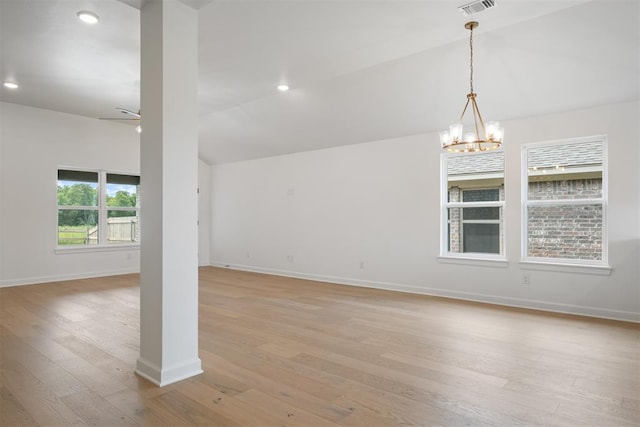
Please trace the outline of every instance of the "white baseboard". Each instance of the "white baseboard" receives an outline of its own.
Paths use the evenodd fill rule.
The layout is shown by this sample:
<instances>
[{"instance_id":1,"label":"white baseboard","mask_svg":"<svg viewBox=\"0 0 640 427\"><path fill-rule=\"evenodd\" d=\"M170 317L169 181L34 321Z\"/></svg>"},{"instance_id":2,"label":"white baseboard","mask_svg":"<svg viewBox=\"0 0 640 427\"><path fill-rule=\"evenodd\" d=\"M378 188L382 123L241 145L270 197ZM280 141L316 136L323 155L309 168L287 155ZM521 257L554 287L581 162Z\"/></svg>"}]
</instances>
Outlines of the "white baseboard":
<instances>
[{"instance_id":1,"label":"white baseboard","mask_svg":"<svg viewBox=\"0 0 640 427\"><path fill-rule=\"evenodd\" d=\"M180 365L162 369L155 365L139 357L135 373L156 385L162 387L191 377L203 373L201 366L201 360L196 358Z\"/></svg>"},{"instance_id":2,"label":"white baseboard","mask_svg":"<svg viewBox=\"0 0 640 427\"><path fill-rule=\"evenodd\" d=\"M16 279L12 279L0 280L0 288L5 287L17 286L55 282L99 277L112 276L125 274L140 273L139 267L134 269L124 269L108 270L67 274L43 276L31 277Z\"/></svg>"},{"instance_id":3,"label":"white baseboard","mask_svg":"<svg viewBox=\"0 0 640 427\"><path fill-rule=\"evenodd\" d=\"M530 309L552 312L631 322L640 323L640 313L605 309L594 307L582 306L527 299L473 293L426 287L418 287L409 285L330 276L309 273L305 273L220 262L212 262L211 266L290 277L354 286L358 286L379 289L456 299L460 300L493 304L511 307Z\"/></svg>"}]
</instances>

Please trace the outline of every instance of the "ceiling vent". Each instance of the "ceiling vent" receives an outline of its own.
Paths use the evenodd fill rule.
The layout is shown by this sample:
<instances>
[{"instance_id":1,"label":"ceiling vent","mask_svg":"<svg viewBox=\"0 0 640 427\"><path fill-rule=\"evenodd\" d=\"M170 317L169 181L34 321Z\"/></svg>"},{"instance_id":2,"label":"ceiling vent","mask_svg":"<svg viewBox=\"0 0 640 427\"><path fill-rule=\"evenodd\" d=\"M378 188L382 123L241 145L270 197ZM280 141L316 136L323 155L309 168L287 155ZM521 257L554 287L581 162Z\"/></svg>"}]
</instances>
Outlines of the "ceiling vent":
<instances>
[{"instance_id":1,"label":"ceiling vent","mask_svg":"<svg viewBox=\"0 0 640 427\"><path fill-rule=\"evenodd\" d=\"M458 8L465 16L469 16L486 10L492 8L496 6L495 0L479 0L471 2L465 5L459 6Z\"/></svg>"}]
</instances>

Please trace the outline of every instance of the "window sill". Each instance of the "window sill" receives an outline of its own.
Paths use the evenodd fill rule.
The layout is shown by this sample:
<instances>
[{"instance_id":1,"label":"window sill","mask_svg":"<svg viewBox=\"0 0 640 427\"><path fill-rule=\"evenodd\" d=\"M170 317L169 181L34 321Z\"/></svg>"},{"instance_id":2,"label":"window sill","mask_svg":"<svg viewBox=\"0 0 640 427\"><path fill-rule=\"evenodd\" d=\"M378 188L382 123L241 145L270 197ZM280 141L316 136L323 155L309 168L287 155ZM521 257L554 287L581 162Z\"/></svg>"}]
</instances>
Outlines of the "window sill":
<instances>
[{"instance_id":1,"label":"window sill","mask_svg":"<svg viewBox=\"0 0 640 427\"><path fill-rule=\"evenodd\" d=\"M97 245L73 246L69 247L63 246L59 246L54 249L55 254L74 254L85 253L106 252L138 250L141 248L139 243L134 244L123 244L101 245Z\"/></svg>"},{"instance_id":2,"label":"window sill","mask_svg":"<svg viewBox=\"0 0 640 427\"><path fill-rule=\"evenodd\" d=\"M437 258L440 263L454 264L474 266L479 266L499 268L504 268L508 267L509 263L506 259L502 258L484 258L476 256L472 257L460 256L452 256L442 255Z\"/></svg>"},{"instance_id":3,"label":"window sill","mask_svg":"<svg viewBox=\"0 0 640 427\"><path fill-rule=\"evenodd\" d=\"M599 265L577 264L557 262L536 261L530 260L524 260L519 262L523 269L532 270L547 271L568 273L572 273L596 275L601 275L606 276L611 275L612 267L608 265Z\"/></svg>"}]
</instances>

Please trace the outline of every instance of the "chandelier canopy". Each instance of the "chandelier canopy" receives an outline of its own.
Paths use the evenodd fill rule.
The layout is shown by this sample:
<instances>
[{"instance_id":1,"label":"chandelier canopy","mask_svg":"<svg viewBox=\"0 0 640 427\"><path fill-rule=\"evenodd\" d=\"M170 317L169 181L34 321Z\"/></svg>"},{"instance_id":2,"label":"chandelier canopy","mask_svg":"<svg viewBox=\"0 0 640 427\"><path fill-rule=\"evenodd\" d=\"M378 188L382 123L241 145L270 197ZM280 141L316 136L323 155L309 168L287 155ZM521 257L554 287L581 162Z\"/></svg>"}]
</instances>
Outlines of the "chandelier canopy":
<instances>
[{"instance_id":1,"label":"chandelier canopy","mask_svg":"<svg viewBox=\"0 0 640 427\"><path fill-rule=\"evenodd\" d=\"M502 145L504 130L499 126L499 122L493 121L485 123L482 118L476 100L477 95L474 91L473 84L473 30L479 26L478 22L473 21L465 23L465 28L470 30L470 91L467 95L467 100L461 115L457 123L450 125L449 130L440 132L440 141L443 149L450 152L472 152L492 150L498 148ZM471 103L474 125L473 131L465 133L463 131L463 121L466 111Z\"/></svg>"}]
</instances>

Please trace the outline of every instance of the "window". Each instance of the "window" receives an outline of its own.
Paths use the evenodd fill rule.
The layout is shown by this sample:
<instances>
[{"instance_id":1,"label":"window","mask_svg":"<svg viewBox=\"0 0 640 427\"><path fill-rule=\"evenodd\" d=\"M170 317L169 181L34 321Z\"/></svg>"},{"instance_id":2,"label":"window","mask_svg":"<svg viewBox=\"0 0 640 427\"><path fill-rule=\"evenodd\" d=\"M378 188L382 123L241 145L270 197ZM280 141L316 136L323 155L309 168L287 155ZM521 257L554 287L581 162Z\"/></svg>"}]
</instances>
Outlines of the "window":
<instances>
[{"instance_id":1,"label":"window","mask_svg":"<svg viewBox=\"0 0 640 427\"><path fill-rule=\"evenodd\" d=\"M458 154L443 154L442 168L443 172L443 186L441 255L466 258L504 259L504 223L503 219L504 199L504 152L492 152L490 153Z\"/></svg>"},{"instance_id":2,"label":"window","mask_svg":"<svg viewBox=\"0 0 640 427\"><path fill-rule=\"evenodd\" d=\"M523 146L523 164L526 168L523 172L523 260L530 261L594 265L607 265L606 230L606 142L605 137L592 137L572 140L532 144Z\"/></svg>"},{"instance_id":3,"label":"window","mask_svg":"<svg viewBox=\"0 0 640 427\"><path fill-rule=\"evenodd\" d=\"M57 201L58 209L57 242L59 246L128 244L140 242L139 208L139 176L110 173L103 171L84 171L59 169L57 179Z\"/></svg>"}]
</instances>

